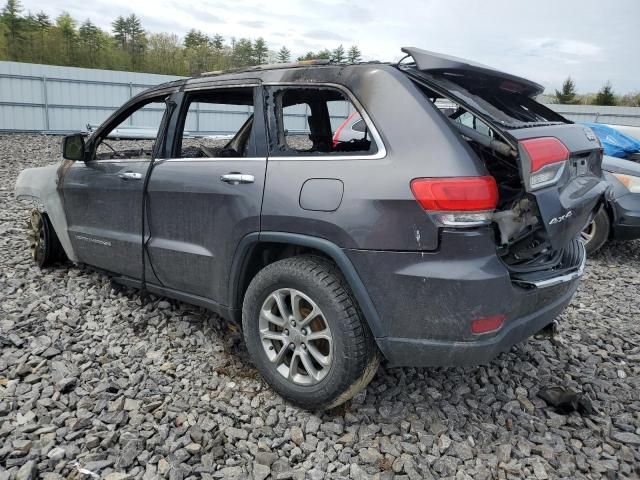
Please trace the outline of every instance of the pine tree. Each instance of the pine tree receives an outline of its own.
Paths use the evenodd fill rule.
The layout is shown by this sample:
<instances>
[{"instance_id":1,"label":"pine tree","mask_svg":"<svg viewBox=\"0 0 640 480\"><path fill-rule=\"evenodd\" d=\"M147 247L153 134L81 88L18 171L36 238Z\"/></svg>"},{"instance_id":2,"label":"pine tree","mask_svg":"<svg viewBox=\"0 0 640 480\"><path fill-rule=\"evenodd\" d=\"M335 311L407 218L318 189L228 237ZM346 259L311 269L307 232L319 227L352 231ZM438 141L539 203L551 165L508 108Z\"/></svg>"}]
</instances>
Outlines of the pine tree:
<instances>
[{"instance_id":1,"label":"pine tree","mask_svg":"<svg viewBox=\"0 0 640 480\"><path fill-rule=\"evenodd\" d=\"M354 46L351 46L347 53L347 59L349 63L356 63L361 61L361 53L359 49L356 45L352 45Z\"/></svg>"},{"instance_id":2,"label":"pine tree","mask_svg":"<svg viewBox=\"0 0 640 480\"><path fill-rule=\"evenodd\" d=\"M128 37L128 29L126 19L122 16L118 16L112 23L112 28L114 35L114 37L117 41L121 49L126 50L129 38Z\"/></svg>"},{"instance_id":3,"label":"pine tree","mask_svg":"<svg viewBox=\"0 0 640 480\"><path fill-rule=\"evenodd\" d=\"M0 22L6 26L5 37L7 42L9 58L12 60L18 60L20 52L20 45L24 37L24 20L20 15L23 9L19 0L8 0L0 15Z\"/></svg>"},{"instance_id":4,"label":"pine tree","mask_svg":"<svg viewBox=\"0 0 640 480\"><path fill-rule=\"evenodd\" d=\"M289 49L285 46L282 46L280 50L278 51L277 56L277 62L280 63L285 63L290 62L291 57L291 53Z\"/></svg>"},{"instance_id":5,"label":"pine tree","mask_svg":"<svg viewBox=\"0 0 640 480\"><path fill-rule=\"evenodd\" d=\"M233 51L233 60L232 67L243 67L248 66L252 64L254 60L253 44L250 39L244 38L237 39L239 40L232 39Z\"/></svg>"},{"instance_id":6,"label":"pine tree","mask_svg":"<svg viewBox=\"0 0 640 480\"><path fill-rule=\"evenodd\" d=\"M134 70L142 63L142 57L144 53L146 42L145 32L140 19L135 14L131 14L125 21L129 42L129 52L131 56L132 65Z\"/></svg>"},{"instance_id":7,"label":"pine tree","mask_svg":"<svg viewBox=\"0 0 640 480\"><path fill-rule=\"evenodd\" d=\"M594 100L593 105L611 106L615 106L617 104L615 96L610 82L607 82L597 94Z\"/></svg>"},{"instance_id":8,"label":"pine tree","mask_svg":"<svg viewBox=\"0 0 640 480\"><path fill-rule=\"evenodd\" d=\"M65 44L65 53L66 55L65 64L74 65L76 61L76 49L78 37L77 38L76 21L70 15L68 12L64 12L56 18L56 24L63 37Z\"/></svg>"},{"instance_id":9,"label":"pine tree","mask_svg":"<svg viewBox=\"0 0 640 480\"><path fill-rule=\"evenodd\" d=\"M196 48L209 45L210 41L207 35L195 29L191 29L187 34L184 39L184 46L187 48Z\"/></svg>"},{"instance_id":10,"label":"pine tree","mask_svg":"<svg viewBox=\"0 0 640 480\"><path fill-rule=\"evenodd\" d=\"M222 50L224 46L224 38L219 34L215 34L212 38L211 43L213 48L218 51Z\"/></svg>"},{"instance_id":11,"label":"pine tree","mask_svg":"<svg viewBox=\"0 0 640 480\"><path fill-rule=\"evenodd\" d=\"M563 83L561 91L555 90L555 95L557 103L562 104L573 104L577 103L576 93L575 88L575 83L569 76Z\"/></svg>"},{"instance_id":12,"label":"pine tree","mask_svg":"<svg viewBox=\"0 0 640 480\"><path fill-rule=\"evenodd\" d=\"M341 44L335 49L333 51L331 55L331 60L337 63L340 63L345 61L345 51L343 45Z\"/></svg>"},{"instance_id":13,"label":"pine tree","mask_svg":"<svg viewBox=\"0 0 640 480\"><path fill-rule=\"evenodd\" d=\"M86 59L89 66L96 66L98 63L97 55L102 46L102 31L88 19L80 26L78 33L80 43L86 54Z\"/></svg>"},{"instance_id":14,"label":"pine tree","mask_svg":"<svg viewBox=\"0 0 640 480\"><path fill-rule=\"evenodd\" d=\"M44 61L45 46L45 36L47 31L52 25L49 16L42 11L37 13L35 17L36 27L39 32L40 41L39 52L39 61L42 62Z\"/></svg>"},{"instance_id":15,"label":"pine tree","mask_svg":"<svg viewBox=\"0 0 640 480\"><path fill-rule=\"evenodd\" d=\"M269 49L265 41L262 37L258 37L255 41L253 45L253 59L255 64L261 64L265 63Z\"/></svg>"}]
</instances>

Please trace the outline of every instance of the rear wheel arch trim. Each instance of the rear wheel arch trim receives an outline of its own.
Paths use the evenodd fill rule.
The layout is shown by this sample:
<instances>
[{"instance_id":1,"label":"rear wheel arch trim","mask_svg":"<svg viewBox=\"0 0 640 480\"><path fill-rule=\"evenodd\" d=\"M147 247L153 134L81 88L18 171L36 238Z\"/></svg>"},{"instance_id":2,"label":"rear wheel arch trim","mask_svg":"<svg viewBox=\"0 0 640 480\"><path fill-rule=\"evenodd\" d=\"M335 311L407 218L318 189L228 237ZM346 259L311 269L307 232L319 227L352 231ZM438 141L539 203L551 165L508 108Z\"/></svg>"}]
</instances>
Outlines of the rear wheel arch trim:
<instances>
[{"instance_id":1,"label":"rear wheel arch trim","mask_svg":"<svg viewBox=\"0 0 640 480\"><path fill-rule=\"evenodd\" d=\"M280 243L312 248L322 252L335 262L348 284L370 328L375 339L384 336L380 317L361 279L352 263L342 249L332 242L322 238L299 234L282 232L255 232L245 236L238 245L234 254L229 279L229 303L233 311L241 316L242 297L241 286L248 267L248 260L253 250L262 243Z\"/></svg>"}]
</instances>

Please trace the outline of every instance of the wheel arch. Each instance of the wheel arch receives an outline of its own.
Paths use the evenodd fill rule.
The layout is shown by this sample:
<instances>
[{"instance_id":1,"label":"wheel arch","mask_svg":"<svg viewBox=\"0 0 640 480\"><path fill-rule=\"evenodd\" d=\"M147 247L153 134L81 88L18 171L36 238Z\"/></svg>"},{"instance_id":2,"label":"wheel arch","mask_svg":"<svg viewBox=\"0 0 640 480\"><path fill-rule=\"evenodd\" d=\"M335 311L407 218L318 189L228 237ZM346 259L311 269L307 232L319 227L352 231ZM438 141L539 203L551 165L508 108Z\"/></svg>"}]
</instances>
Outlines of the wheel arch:
<instances>
[{"instance_id":1,"label":"wheel arch","mask_svg":"<svg viewBox=\"0 0 640 480\"><path fill-rule=\"evenodd\" d=\"M51 165L44 167L24 169L19 175L15 184L15 198L20 200L34 201L43 206L43 211L46 212L59 241L67 257L74 262L78 260L69 237L61 190L59 188L59 165Z\"/></svg>"},{"instance_id":2,"label":"wheel arch","mask_svg":"<svg viewBox=\"0 0 640 480\"><path fill-rule=\"evenodd\" d=\"M229 280L229 304L235 320L241 320L242 301L247 288L251 280L259 270L271 262L260 261L261 254L268 250L272 252L282 252L283 256L274 258L273 261L303 253L314 253L326 257L334 262L341 272L349 286L375 338L382 336L381 322L377 311L361 279L352 263L342 249L332 242L322 238L286 232L257 232L245 236L236 249L232 263ZM276 250L271 250L274 245Z\"/></svg>"}]
</instances>

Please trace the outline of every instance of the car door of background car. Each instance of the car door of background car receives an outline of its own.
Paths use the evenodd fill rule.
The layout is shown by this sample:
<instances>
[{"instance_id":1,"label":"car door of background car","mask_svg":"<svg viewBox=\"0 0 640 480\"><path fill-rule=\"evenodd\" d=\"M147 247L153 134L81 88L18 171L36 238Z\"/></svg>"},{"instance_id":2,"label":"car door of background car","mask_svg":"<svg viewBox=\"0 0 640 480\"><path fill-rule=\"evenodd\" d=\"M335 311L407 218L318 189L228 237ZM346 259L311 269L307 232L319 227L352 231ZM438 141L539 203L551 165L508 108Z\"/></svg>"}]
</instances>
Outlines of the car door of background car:
<instances>
[{"instance_id":1,"label":"car door of background car","mask_svg":"<svg viewBox=\"0 0 640 480\"><path fill-rule=\"evenodd\" d=\"M141 278L142 259L141 228L143 192L144 182L152 153L163 133L158 131L165 121L166 100L168 93L160 96L143 99L118 113L97 130L94 138L88 141L86 149L88 160L84 162L78 161L72 164L64 176L62 189L70 239L81 262L135 279Z\"/></svg>"},{"instance_id":2,"label":"car door of background car","mask_svg":"<svg viewBox=\"0 0 640 480\"><path fill-rule=\"evenodd\" d=\"M174 158L156 162L149 182L148 193L150 212L148 220L150 236L148 250L153 269L162 287L211 300L221 305L228 305L228 280L231 264L237 245L246 234L260 231L260 215L266 167L266 148L262 89L257 85L237 87L224 85L185 91L185 98L178 116L170 120L175 126Z\"/></svg>"}]
</instances>

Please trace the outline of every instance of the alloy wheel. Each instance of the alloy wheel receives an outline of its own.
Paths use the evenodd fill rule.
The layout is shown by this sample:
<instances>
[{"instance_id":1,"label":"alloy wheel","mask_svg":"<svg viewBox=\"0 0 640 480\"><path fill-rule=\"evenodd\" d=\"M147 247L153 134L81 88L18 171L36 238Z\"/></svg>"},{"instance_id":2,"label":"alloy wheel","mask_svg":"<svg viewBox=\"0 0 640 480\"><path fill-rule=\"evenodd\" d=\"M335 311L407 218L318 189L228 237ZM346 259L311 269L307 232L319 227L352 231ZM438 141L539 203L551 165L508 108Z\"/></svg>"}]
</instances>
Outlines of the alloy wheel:
<instances>
[{"instance_id":1,"label":"alloy wheel","mask_svg":"<svg viewBox=\"0 0 640 480\"><path fill-rule=\"evenodd\" d=\"M318 305L307 295L295 289L285 288L274 291L268 295L260 310L259 325L259 332L261 343L269 361L273 363L279 374L295 384L307 386L317 384L328 374L333 361L333 338L327 321Z\"/></svg>"},{"instance_id":2,"label":"alloy wheel","mask_svg":"<svg viewBox=\"0 0 640 480\"><path fill-rule=\"evenodd\" d=\"M582 240L585 244L591 241L595 235L596 233L596 225L595 221L593 221L583 229L580 235Z\"/></svg>"},{"instance_id":3,"label":"alloy wheel","mask_svg":"<svg viewBox=\"0 0 640 480\"><path fill-rule=\"evenodd\" d=\"M34 261L40 264L46 253L46 236L42 214L39 211L35 210L31 213L28 236L31 254Z\"/></svg>"}]
</instances>

